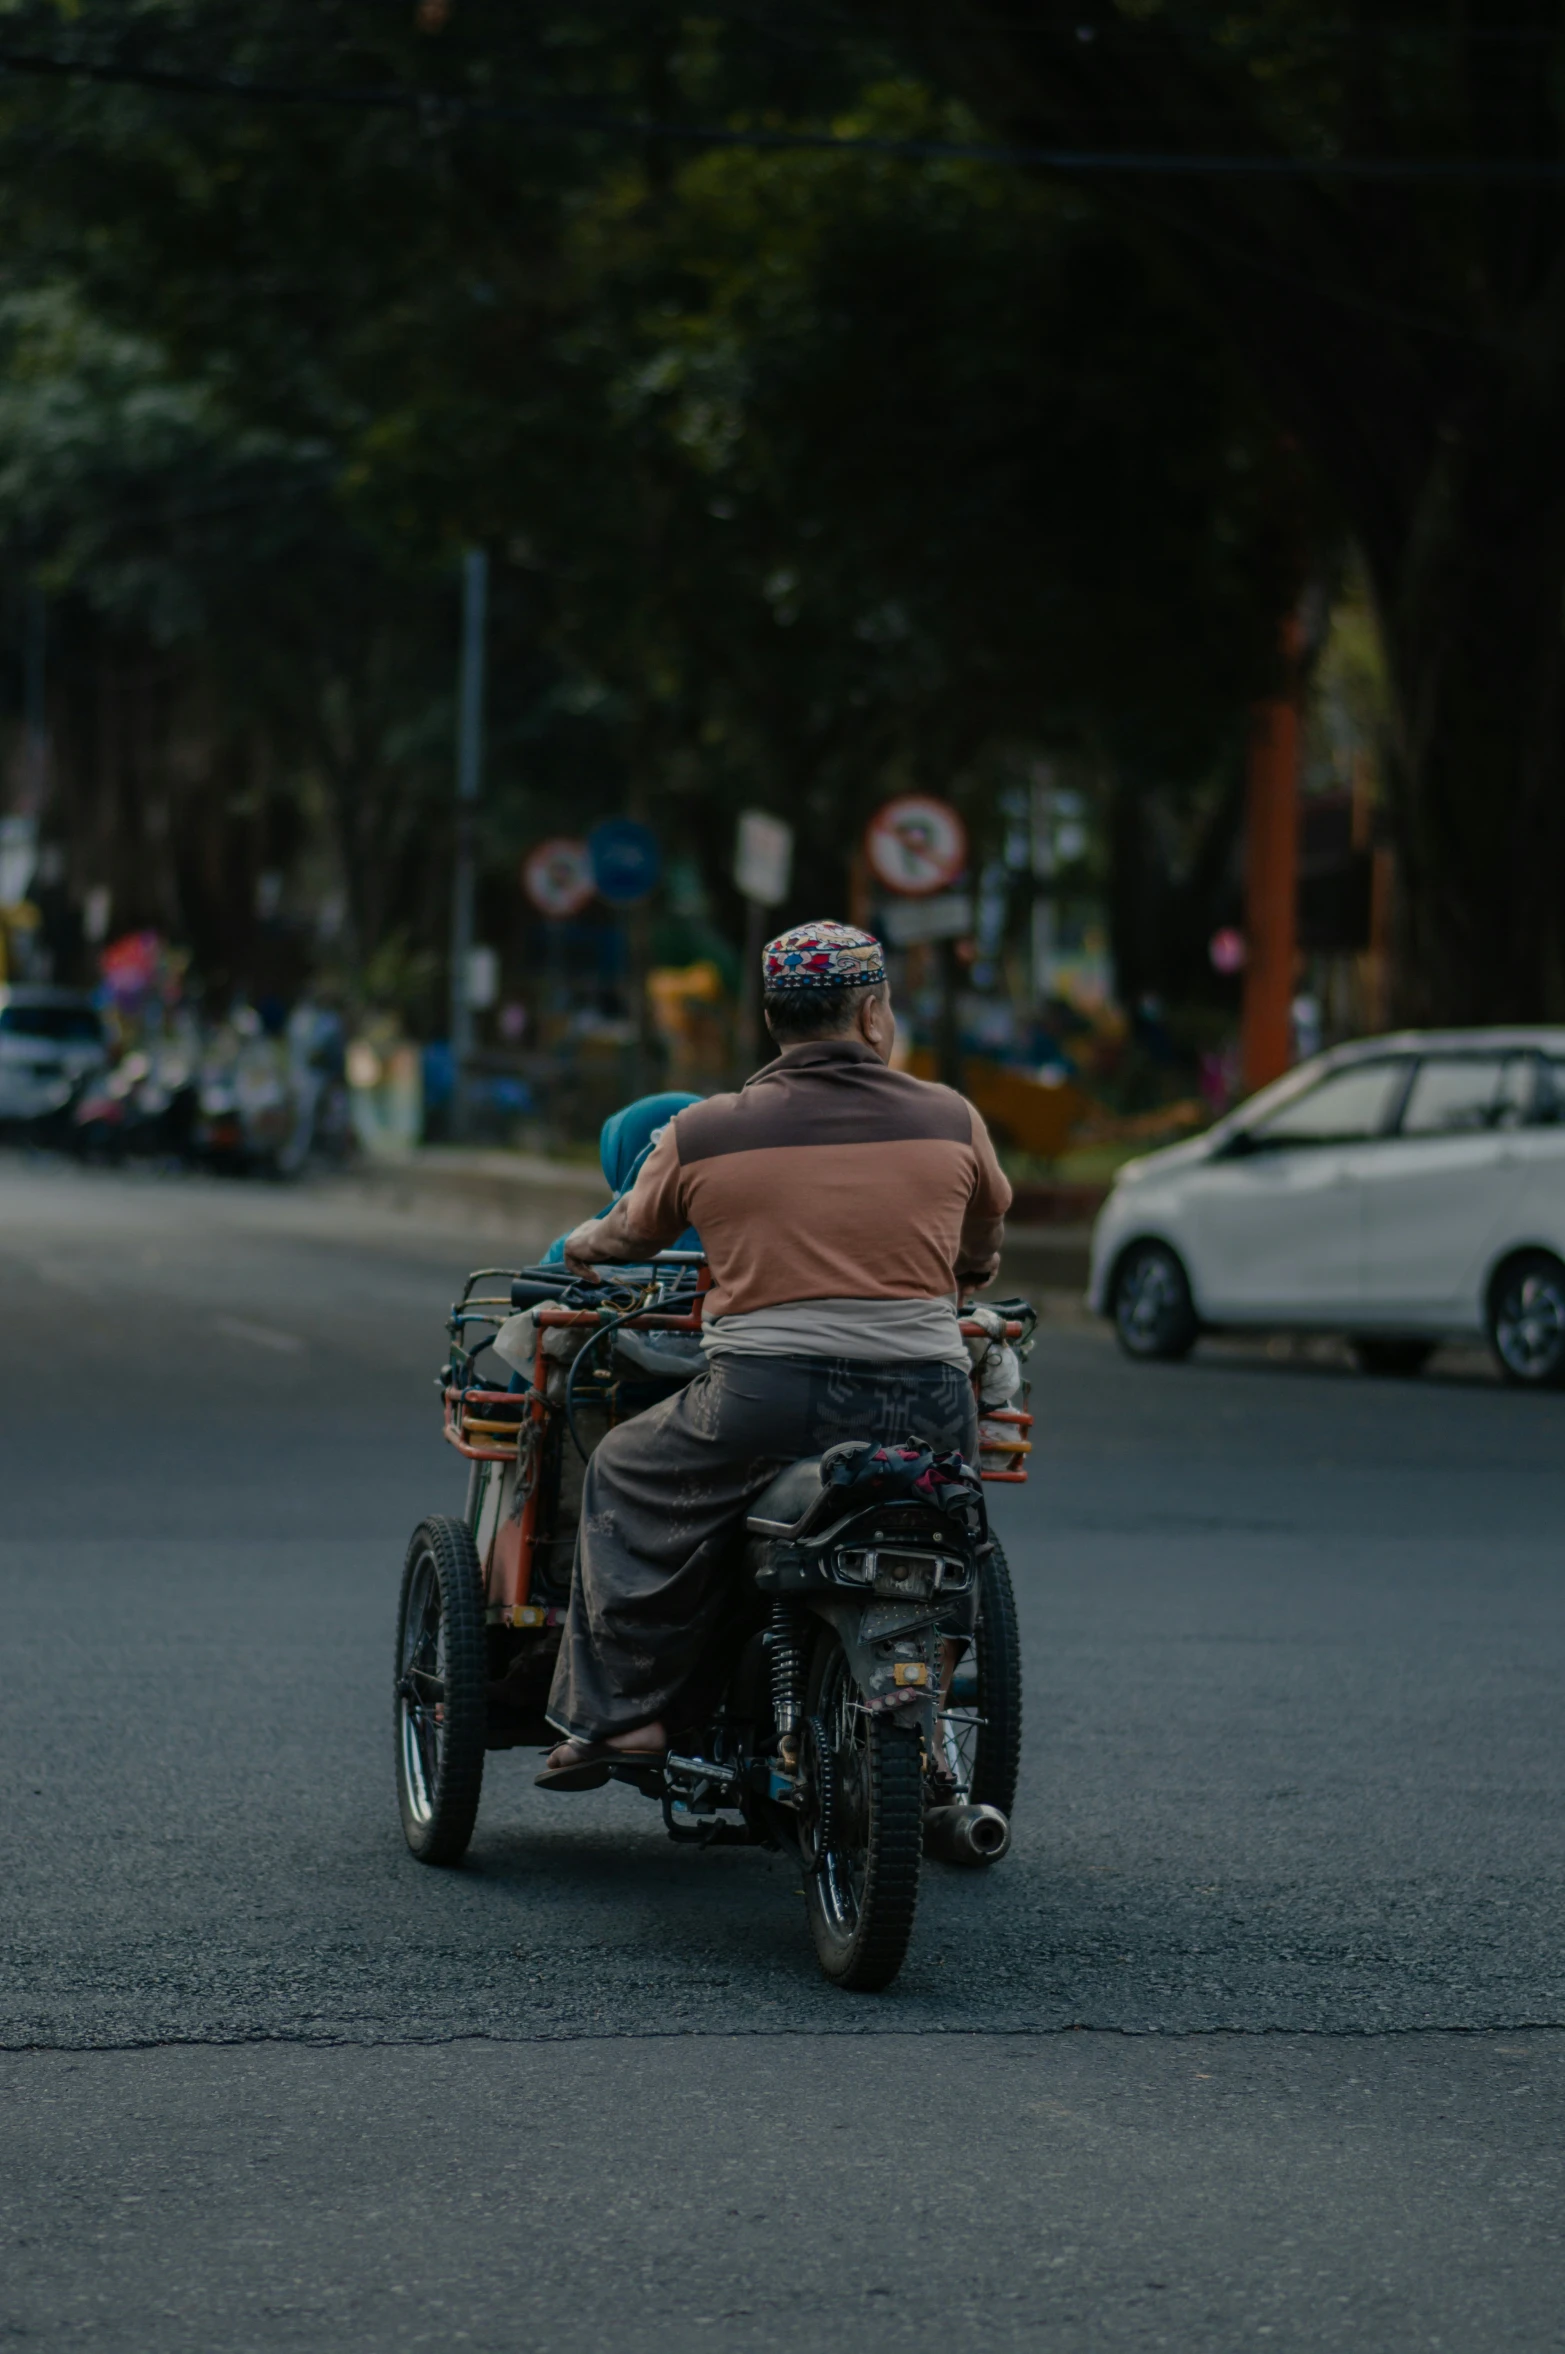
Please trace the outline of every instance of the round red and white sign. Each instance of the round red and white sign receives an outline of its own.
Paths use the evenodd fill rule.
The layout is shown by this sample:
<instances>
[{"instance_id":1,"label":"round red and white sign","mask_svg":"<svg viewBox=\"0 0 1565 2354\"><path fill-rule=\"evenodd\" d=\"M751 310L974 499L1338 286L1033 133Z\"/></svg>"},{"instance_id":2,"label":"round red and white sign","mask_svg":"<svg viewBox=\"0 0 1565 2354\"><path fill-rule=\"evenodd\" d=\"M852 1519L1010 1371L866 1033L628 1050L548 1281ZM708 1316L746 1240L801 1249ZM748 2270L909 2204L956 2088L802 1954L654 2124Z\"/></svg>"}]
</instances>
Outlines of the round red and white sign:
<instances>
[{"instance_id":1,"label":"round red and white sign","mask_svg":"<svg viewBox=\"0 0 1565 2354\"><path fill-rule=\"evenodd\" d=\"M593 898L596 887L589 847L584 840L560 837L543 841L528 854L522 866L522 885L533 906L546 916L565 917L580 911Z\"/></svg>"},{"instance_id":2,"label":"round red and white sign","mask_svg":"<svg viewBox=\"0 0 1565 2354\"><path fill-rule=\"evenodd\" d=\"M884 804L870 821L865 844L869 864L879 882L889 891L900 896L921 897L945 890L961 876L968 863L968 837L963 819L949 803L929 795L907 793Z\"/></svg>"}]
</instances>

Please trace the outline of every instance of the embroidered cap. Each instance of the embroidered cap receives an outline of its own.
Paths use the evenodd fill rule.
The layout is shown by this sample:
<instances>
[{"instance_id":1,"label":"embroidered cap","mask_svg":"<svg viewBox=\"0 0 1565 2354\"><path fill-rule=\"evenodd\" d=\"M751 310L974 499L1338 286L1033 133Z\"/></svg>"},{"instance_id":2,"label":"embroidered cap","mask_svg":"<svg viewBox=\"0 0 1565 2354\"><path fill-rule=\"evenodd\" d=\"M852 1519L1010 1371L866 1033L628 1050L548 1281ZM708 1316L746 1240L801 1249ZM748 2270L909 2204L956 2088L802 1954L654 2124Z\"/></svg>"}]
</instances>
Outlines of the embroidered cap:
<instances>
[{"instance_id":1,"label":"embroidered cap","mask_svg":"<svg viewBox=\"0 0 1565 2354\"><path fill-rule=\"evenodd\" d=\"M844 989L875 985L886 978L882 945L873 935L846 924L824 921L798 926L768 943L763 954L763 980L766 993L814 989Z\"/></svg>"}]
</instances>

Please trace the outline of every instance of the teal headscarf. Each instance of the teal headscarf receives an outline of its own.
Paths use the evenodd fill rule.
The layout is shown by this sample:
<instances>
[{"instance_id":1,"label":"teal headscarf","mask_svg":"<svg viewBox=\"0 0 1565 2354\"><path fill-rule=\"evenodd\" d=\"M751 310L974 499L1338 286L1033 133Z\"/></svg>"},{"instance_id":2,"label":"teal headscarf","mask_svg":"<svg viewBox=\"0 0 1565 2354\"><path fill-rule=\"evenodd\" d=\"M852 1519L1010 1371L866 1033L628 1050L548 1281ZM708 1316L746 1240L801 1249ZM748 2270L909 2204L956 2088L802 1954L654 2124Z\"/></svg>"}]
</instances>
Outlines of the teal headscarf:
<instances>
[{"instance_id":1,"label":"teal headscarf","mask_svg":"<svg viewBox=\"0 0 1565 2354\"><path fill-rule=\"evenodd\" d=\"M600 1163L613 1197L597 1215L604 1216L629 1191L652 1147L653 1136L679 1111L702 1100L697 1094L680 1092L667 1092L640 1098L609 1116L600 1131ZM541 1264L558 1264L563 1260L565 1235L551 1243ZM687 1229L674 1247L696 1251L702 1247L694 1229Z\"/></svg>"},{"instance_id":2,"label":"teal headscarf","mask_svg":"<svg viewBox=\"0 0 1565 2354\"><path fill-rule=\"evenodd\" d=\"M616 1199L629 1188L650 1148L654 1132L664 1126L677 1112L703 1099L691 1093L667 1092L638 1099L605 1119L600 1134L600 1159L604 1177Z\"/></svg>"}]
</instances>

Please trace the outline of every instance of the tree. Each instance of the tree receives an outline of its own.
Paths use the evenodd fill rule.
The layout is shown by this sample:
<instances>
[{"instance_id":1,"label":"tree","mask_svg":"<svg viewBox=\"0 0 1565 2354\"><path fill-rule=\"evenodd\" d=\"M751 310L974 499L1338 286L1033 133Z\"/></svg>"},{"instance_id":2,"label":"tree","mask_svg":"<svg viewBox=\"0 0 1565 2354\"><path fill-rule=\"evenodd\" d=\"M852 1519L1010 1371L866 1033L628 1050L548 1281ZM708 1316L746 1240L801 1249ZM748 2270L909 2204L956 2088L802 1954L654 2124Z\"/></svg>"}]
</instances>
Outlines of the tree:
<instances>
[{"instance_id":1,"label":"tree","mask_svg":"<svg viewBox=\"0 0 1565 2354\"><path fill-rule=\"evenodd\" d=\"M233 913L221 905L222 851L216 890L201 887L206 845L236 803L319 804L344 886L347 958L406 918L428 865L423 843L432 773L447 790L446 732L431 763L430 722L448 718L445 676L432 670L433 630L445 617L439 583L391 572L340 509L324 449L236 419L207 384L176 378L148 339L102 324L59 283L0 300L0 546L50 592L71 699L65 734L77 770L94 767L94 680L133 675L151 690L158 751L139 727L138 766L160 756L168 776L133 780L146 809L78 811L98 838L80 846L105 871L128 866L126 834L171 842L172 858L138 911L192 938L205 969L232 969ZM243 742L246 731L264 742L264 785ZM138 916L136 887L117 893L123 921ZM80 773L70 780L78 803L92 798Z\"/></svg>"},{"instance_id":2,"label":"tree","mask_svg":"<svg viewBox=\"0 0 1565 2354\"><path fill-rule=\"evenodd\" d=\"M614 411L669 486L681 557L653 592L710 730L734 767L839 854L874 800L898 784L969 795L981 838L996 835L996 786L1044 749L1072 754L1104 782L1120 839L1195 837L1188 862L1138 856L1110 863L1120 969L1129 989L1199 986L1232 826L1246 702L1277 678L1276 624L1300 585L1300 473L1163 273L1071 195L981 165L720 152L679 170L668 202L639 216L620 174L579 228ZM914 85L881 83L837 123L848 133L935 139L967 128Z\"/></svg>"},{"instance_id":3,"label":"tree","mask_svg":"<svg viewBox=\"0 0 1565 2354\"><path fill-rule=\"evenodd\" d=\"M1499 18L1478 7L1421 15L1353 0L1332 16L1290 0L1221 9L1198 0L1091 0L1065 17L1037 0L944 0L940 12L875 0L864 19L901 28L947 85L966 92L994 132L1030 146L1173 159L1165 170L1093 177L1092 187L1142 248L1164 258L1327 479L1361 549L1376 600L1394 703L1392 818L1402 877L1401 997L1408 1013L1453 1020L1541 1018L1565 1013L1565 454L1559 422L1565 397L1565 32L1557 5L1511 0ZM1201 168L1199 158L1255 159L1258 171Z\"/></svg>"},{"instance_id":4,"label":"tree","mask_svg":"<svg viewBox=\"0 0 1565 2354\"><path fill-rule=\"evenodd\" d=\"M0 111L0 200L15 271L69 279L90 314L152 342L158 369L233 437L307 467L253 534L202 571L202 641L233 707L264 690L266 732L325 781L369 934L385 923L439 872L419 851L442 709L432 672L450 657L431 585L475 535L508 559L494 674L527 757L512 768L498 730L496 854L552 818L550 785L568 775L571 825L628 799L723 873L735 801L760 797L801 821L804 889L840 894L844 853L870 800L904 782L958 790L983 818L998 782L1041 748L1073 749L1110 781L1120 838L1136 843L1155 799L1206 840L1197 879L1220 864L1233 809L1220 787L1247 700L1274 679L1276 618L1298 586L1294 470L1167 273L1073 194L958 161L695 153L598 139L530 146L486 115L186 96L156 79L244 69L271 89L559 103L595 90L628 112L828 112L848 132L911 139L971 134L962 111L893 73L882 43L825 46L805 22L775 51L746 13L675 26L656 7L522 12L459 0L436 38L409 12L353 0L296 8L81 0L63 37L54 10L19 0L6 26L151 83L6 83ZM1166 879L1144 859L1122 899L1126 977L1160 984L1145 902ZM401 884L382 872L398 841L413 845Z\"/></svg>"}]
</instances>

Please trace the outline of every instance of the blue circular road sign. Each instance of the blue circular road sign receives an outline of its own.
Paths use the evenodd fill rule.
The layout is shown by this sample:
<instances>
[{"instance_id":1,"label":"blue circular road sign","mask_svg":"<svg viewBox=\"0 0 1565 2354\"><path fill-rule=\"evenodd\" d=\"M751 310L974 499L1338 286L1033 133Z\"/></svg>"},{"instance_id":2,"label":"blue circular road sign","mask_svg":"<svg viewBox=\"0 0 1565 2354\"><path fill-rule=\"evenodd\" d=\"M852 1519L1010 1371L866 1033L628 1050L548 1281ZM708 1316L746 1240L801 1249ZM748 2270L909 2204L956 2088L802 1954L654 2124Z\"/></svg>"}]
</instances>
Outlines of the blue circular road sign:
<instances>
[{"instance_id":1,"label":"blue circular road sign","mask_svg":"<svg viewBox=\"0 0 1565 2354\"><path fill-rule=\"evenodd\" d=\"M661 875L661 856L657 839L649 827L630 818L614 818L601 823L589 834L588 843L594 881L601 899L612 905L631 905L647 898L656 887Z\"/></svg>"}]
</instances>

